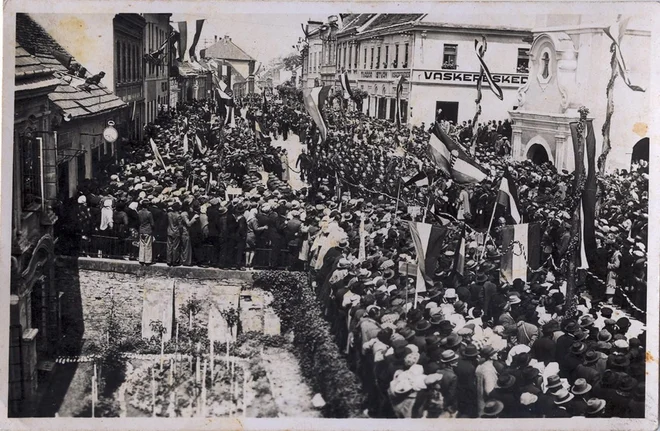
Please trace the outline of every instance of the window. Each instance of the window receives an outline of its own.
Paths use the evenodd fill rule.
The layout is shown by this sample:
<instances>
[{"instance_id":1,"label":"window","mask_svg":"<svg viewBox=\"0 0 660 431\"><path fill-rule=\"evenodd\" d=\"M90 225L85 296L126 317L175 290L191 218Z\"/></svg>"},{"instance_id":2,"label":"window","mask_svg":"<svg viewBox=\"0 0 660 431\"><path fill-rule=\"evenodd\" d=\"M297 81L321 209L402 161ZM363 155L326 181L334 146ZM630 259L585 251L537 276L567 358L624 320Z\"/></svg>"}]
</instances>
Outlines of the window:
<instances>
[{"instance_id":1,"label":"window","mask_svg":"<svg viewBox=\"0 0 660 431\"><path fill-rule=\"evenodd\" d=\"M377 49L377 54L376 69L380 68L381 54L381 48L380 45Z\"/></svg>"},{"instance_id":2,"label":"window","mask_svg":"<svg viewBox=\"0 0 660 431\"><path fill-rule=\"evenodd\" d=\"M396 68L398 67L399 53L399 44L395 44L395 52L394 56L395 56L393 64L393 67Z\"/></svg>"},{"instance_id":3,"label":"window","mask_svg":"<svg viewBox=\"0 0 660 431\"><path fill-rule=\"evenodd\" d=\"M456 61L457 57L457 44L444 44L443 63L443 69L456 69L457 67Z\"/></svg>"},{"instance_id":4,"label":"window","mask_svg":"<svg viewBox=\"0 0 660 431\"><path fill-rule=\"evenodd\" d=\"M122 82L121 67L121 48L120 41L116 41L115 53L116 57L115 63L115 67L117 75L116 80L117 84Z\"/></svg>"},{"instance_id":5,"label":"window","mask_svg":"<svg viewBox=\"0 0 660 431\"><path fill-rule=\"evenodd\" d=\"M350 44L348 47L348 59L347 68L350 69L353 63L353 48L354 50L353 44Z\"/></svg>"},{"instance_id":6,"label":"window","mask_svg":"<svg viewBox=\"0 0 660 431\"><path fill-rule=\"evenodd\" d=\"M364 65L363 69L366 69L367 67L367 48L365 48L364 51Z\"/></svg>"},{"instance_id":7,"label":"window","mask_svg":"<svg viewBox=\"0 0 660 431\"><path fill-rule=\"evenodd\" d=\"M357 44L355 45L354 64L354 69L357 69L358 67L359 48L359 44ZM365 52L365 56L366 58L366 54Z\"/></svg>"},{"instance_id":8,"label":"window","mask_svg":"<svg viewBox=\"0 0 660 431\"><path fill-rule=\"evenodd\" d=\"M389 45L385 47L385 55L384 68L387 68L389 65Z\"/></svg>"},{"instance_id":9,"label":"window","mask_svg":"<svg viewBox=\"0 0 660 431\"><path fill-rule=\"evenodd\" d=\"M370 65L370 69L373 69L374 55L374 49L372 46L371 50Z\"/></svg>"},{"instance_id":10,"label":"window","mask_svg":"<svg viewBox=\"0 0 660 431\"><path fill-rule=\"evenodd\" d=\"M529 69L529 48L519 48L518 50L517 65L516 69L518 73L528 73Z\"/></svg>"},{"instance_id":11,"label":"window","mask_svg":"<svg viewBox=\"0 0 660 431\"><path fill-rule=\"evenodd\" d=\"M408 67L409 55L409 43L407 43L405 44L404 57L404 62L402 66L403 68L407 68Z\"/></svg>"},{"instance_id":12,"label":"window","mask_svg":"<svg viewBox=\"0 0 660 431\"><path fill-rule=\"evenodd\" d=\"M122 47L123 67L123 71L122 73L126 81L127 80L129 79L129 64L128 47L126 43L122 43Z\"/></svg>"},{"instance_id":13,"label":"window","mask_svg":"<svg viewBox=\"0 0 660 431\"><path fill-rule=\"evenodd\" d=\"M41 156L40 145L42 138L37 138L22 136L21 141L22 186L23 207L27 209L34 204L39 204L41 200Z\"/></svg>"},{"instance_id":14,"label":"window","mask_svg":"<svg viewBox=\"0 0 660 431\"><path fill-rule=\"evenodd\" d=\"M347 64L346 62L347 60L347 45L345 44L344 43L343 52L342 66L346 68Z\"/></svg>"}]
</instances>

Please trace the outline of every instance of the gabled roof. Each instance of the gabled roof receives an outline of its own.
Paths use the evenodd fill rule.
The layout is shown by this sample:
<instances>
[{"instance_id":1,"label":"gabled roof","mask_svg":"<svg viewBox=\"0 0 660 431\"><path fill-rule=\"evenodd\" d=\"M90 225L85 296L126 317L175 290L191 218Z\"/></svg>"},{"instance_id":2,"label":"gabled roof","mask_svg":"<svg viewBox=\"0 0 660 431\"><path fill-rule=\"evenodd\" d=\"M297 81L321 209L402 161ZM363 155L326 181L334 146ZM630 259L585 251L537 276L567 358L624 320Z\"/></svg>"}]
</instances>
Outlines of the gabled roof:
<instances>
[{"instance_id":1,"label":"gabled roof","mask_svg":"<svg viewBox=\"0 0 660 431\"><path fill-rule=\"evenodd\" d=\"M239 47L231 41L231 39L225 37L203 50L204 52L203 56L207 58L213 58L231 60L254 61L254 59Z\"/></svg>"},{"instance_id":2,"label":"gabled roof","mask_svg":"<svg viewBox=\"0 0 660 431\"><path fill-rule=\"evenodd\" d=\"M361 27L369 21L369 19L373 18L376 14L351 14L343 19L343 24L342 29L337 33L342 34L346 34L357 31Z\"/></svg>"},{"instance_id":3,"label":"gabled roof","mask_svg":"<svg viewBox=\"0 0 660 431\"><path fill-rule=\"evenodd\" d=\"M62 58L72 58L72 64L76 60L42 27L28 15L19 13L16 17L17 21L17 45L16 52L17 62L15 70L17 82L27 74L48 73L52 75L50 83L56 85L55 78L59 85L47 95L54 104L74 118L81 118L97 115L129 106L121 100L102 83L86 85L84 78L79 78L70 74L68 69L54 56Z\"/></svg>"}]
</instances>

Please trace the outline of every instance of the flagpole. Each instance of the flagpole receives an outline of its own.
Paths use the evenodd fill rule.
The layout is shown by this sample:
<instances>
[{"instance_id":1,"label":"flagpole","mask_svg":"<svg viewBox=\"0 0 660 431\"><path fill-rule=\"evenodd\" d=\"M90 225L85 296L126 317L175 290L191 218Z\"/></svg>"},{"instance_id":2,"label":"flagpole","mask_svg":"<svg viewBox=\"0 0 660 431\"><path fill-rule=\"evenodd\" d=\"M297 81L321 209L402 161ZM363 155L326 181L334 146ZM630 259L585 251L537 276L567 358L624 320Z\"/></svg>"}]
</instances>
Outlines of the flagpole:
<instances>
[{"instance_id":1,"label":"flagpole","mask_svg":"<svg viewBox=\"0 0 660 431\"><path fill-rule=\"evenodd\" d=\"M498 201L497 198L497 194L496 196L495 203L493 209L491 217L486 235L484 239L483 247L481 255L478 261L482 261L485 253L486 245L488 239L490 235L490 231L492 227L497 206Z\"/></svg>"},{"instance_id":2,"label":"flagpole","mask_svg":"<svg viewBox=\"0 0 660 431\"><path fill-rule=\"evenodd\" d=\"M401 179L400 177L398 181L397 193L397 197L395 207L394 219L396 220L398 212L398 209L400 197Z\"/></svg>"}]
</instances>

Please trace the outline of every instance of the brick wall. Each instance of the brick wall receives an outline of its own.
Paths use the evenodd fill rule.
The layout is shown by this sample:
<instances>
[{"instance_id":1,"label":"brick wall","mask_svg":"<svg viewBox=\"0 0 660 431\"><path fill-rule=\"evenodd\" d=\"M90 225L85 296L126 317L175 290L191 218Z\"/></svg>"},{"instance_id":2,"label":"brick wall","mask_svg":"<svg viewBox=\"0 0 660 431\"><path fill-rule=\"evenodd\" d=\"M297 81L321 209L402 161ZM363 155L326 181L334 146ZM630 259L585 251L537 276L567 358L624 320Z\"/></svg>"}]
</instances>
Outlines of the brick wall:
<instances>
[{"instance_id":1,"label":"brick wall","mask_svg":"<svg viewBox=\"0 0 660 431\"><path fill-rule=\"evenodd\" d=\"M202 302L202 311L196 319L205 324L208 320L209 304L216 303L221 308L231 306L238 308L239 293L243 285L251 286L252 273L222 270L210 268L188 268L180 267L172 268L162 265L143 267L135 262L101 259L81 258L77 259L59 258L57 263L56 282L60 290L64 292L62 299L62 309L63 331L65 342L72 345L66 353L77 354L74 346L79 346L81 341L98 339L105 332L107 313L114 299L117 315L124 324L124 329L134 329L139 331L142 323L142 309L146 290L154 290L167 302L167 295L173 295L174 312L180 322L187 322L186 318L179 318L179 307L194 296Z\"/></svg>"}]
</instances>

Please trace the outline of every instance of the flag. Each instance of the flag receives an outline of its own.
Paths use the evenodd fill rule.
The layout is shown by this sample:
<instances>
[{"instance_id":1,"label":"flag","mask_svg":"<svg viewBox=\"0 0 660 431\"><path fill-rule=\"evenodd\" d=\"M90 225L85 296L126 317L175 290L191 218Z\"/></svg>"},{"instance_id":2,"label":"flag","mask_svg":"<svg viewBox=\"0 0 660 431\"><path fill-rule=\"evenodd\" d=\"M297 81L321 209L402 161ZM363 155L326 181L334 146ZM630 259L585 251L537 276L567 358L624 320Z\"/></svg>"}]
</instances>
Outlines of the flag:
<instances>
[{"instance_id":1,"label":"flag","mask_svg":"<svg viewBox=\"0 0 660 431\"><path fill-rule=\"evenodd\" d=\"M233 128L235 127L234 116L234 107L231 105L227 105L226 109L226 113L224 125Z\"/></svg>"},{"instance_id":2,"label":"flag","mask_svg":"<svg viewBox=\"0 0 660 431\"><path fill-rule=\"evenodd\" d=\"M184 61L186 51L187 43L187 22L183 21L184 22L178 22L179 34L179 56L178 61Z\"/></svg>"},{"instance_id":3,"label":"flag","mask_svg":"<svg viewBox=\"0 0 660 431\"><path fill-rule=\"evenodd\" d=\"M365 261L366 257L366 234L364 216L362 214L359 227L359 238L360 240L358 254L358 260L361 262Z\"/></svg>"},{"instance_id":4,"label":"flag","mask_svg":"<svg viewBox=\"0 0 660 431\"><path fill-rule=\"evenodd\" d=\"M265 87L262 93L262 112L265 113L268 111L267 96L266 98Z\"/></svg>"},{"instance_id":5,"label":"flag","mask_svg":"<svg viewBox=\"0 0 660 431\"><path fill-rule=\"evenodd\" d=\"M607 28L603 29L605 34L612 40L614 47L617 64L618 68L623 80L630 89L634 91L645 92L645 89L639 86L632 84L628 75L626 66L623 55L621 51L621 42L626 30L630 17L622 18L620 14L617 19L617 23L613 24Z\"/></svg>"},{"instance_id":6,"label":"flag","mask_svg":"<svg viewBox=\"0 0 660 431\"><path fill-rule=\"evenodd\" d=\"M150 138L150 145L156 161L165 169L167 169L167 167L155 143L153 139L154 138Z\"/></svg>"},{"instance_id":7,"label":"flag","mask_svg":"<svg viewBox=\"0 0 660 431\"><path fill-rule=\"evenodd\" d=\"M415 248L417 256L417 275L416 292L426 292L426 281L431 282L431 277L435 272L438 262L438 258L441 254L442 244L447 232L447 228L440 226L425 223L408 221L408 223Z\"/></svg>"},{"instance_id":8,"label":"flag","mask_svg":"<svg viewBox=\"0 0 660 431\"><path fill-rule=\"evenodd\" d=\"M396 96L395 115L395 119L397 127L400 127L402 123L401 102L401 96L403 89L403 84L405 80L405 76L401 75L398 82L396 89Z\"/></svg>"},{"instance_id":9,"label":"flag","mask_svg":"<svg viewBox=\"0 0 660 431\"><path fill-rule=\"evenodd\" d=\"M576 122L570 123L573 142L573 146L576 170L579 166L584 166L586 178L584 188L581 199L580 212L580 268L587 268L597 263L597 256L595 252L597 248L595 232L595 227L596 183L596 171L595 158L596 146L592 120L586 120L586 129L584 132L585 136L582 142L578 137L578 128L580 123ZM578 150L581 145L585 146L584 153L582 159L579 158Z\"/></svg>"},{"instance_id":10,"label":"flag","mask_svg":"<svg viewBox=\"0 0 660 431\"><path fill-rule=\"evenodd\" d=\"M306 110L317 126L319 130L321 138L321 145L326 141L328 131L323 114L322 110L330 88L330 86L324 86L322 87L316 87L303 89L303 97Z\"/></svg>"},{"instance_id":11,"label":"flag","mask_svg":"<svg viewBox=\"0 0 660 431\"><path fill-rule=\"evenodd\" d=\"M189 143L188 136L189 135L185 134L183 140L183 150L184 154L188 154L189 150Z\"/></svg>"},{"instance_id":12,"label":"flag","mask_svg":"<svg viewBox=\"0 0 660 431\"><path fill-rule=\"evenodd\" d=\"M207 147L203 144L199 136L200 135L195 134L196 145L198 150L201 155L205 155L207 151Z\"/></svg>"},{"instance_id":13,"label":"flag","mask_svg":"<svg viewBox=\"0 0 660 431\"><path fill-rule=\"evenodd\" d=\"M512 283L517 277L527 282L528 276L528 267L535 270L540 266L541 244L541 229L539 223L522 223L510 226L505 226L502 230L502 255L500 265L502 275L507 282Z\"/></svg>"},{"instance_id":14,"label":"flag","mask_svg":"<svg viewBox=\"0 0 660 431\"><path fill-rule=\"evenodd\" d=\"M207 184L206 190L205 194L208 195L210 191L211 183L213 180L213 172L211 171L209 171L208 179Z\"/></svg>"},{"instance_id":15,"label":"flag","mask_svg":"<svg viewBox=\"0 0 660 431\"><path fill-rule=\"evenodd\" d=\"M408 186L414 183L417 187L428 186L429 184L429 177L425 172L421 171L415 175L411 177L403 177L404 182L404 186Z\"/></svg>"},{"instance_id":16,"label":"flag","mask_svg":"<svg viewBox=\"0 0 660 431\"><path fill-rule=\"evenodd\" d=\"M441 129L440 125L436 123L431 134L428 150L431 160L442 170L449 175L458 183L477 183L482 181L487 178L488 173L465 152L460 145L456 143Z\"/></svg>"},{"instance_id":17,"label":"flag","mask_svg":"<svg viewBox=\"0 0 660 431\"><path fill-rule=\"evenodd\" d=\"M464 224L455 250L454 259L453 270L463 275L464 274L465 254L466 243L465 238L465 226Z\"/></svg>"},{"instance_id":18,"label":"flag","mask_svg":"<svg viewBox=\"0 0 660 431\"><path fill-rule=\"evenodd\" d=\"M477 57L479 61L489 87L499 100L503 100L503 93L500 87L494 80L492 75L484 61L483 57L485 54L487 47L486 37L482 35L482 41L480 42L475 38L475 50Z\"/></svg>"},{"instance_id":19,"label":"flag","mask_svg":"<svg viewBox=\"0 0 660 431\"><path fill-rule=\"evenodd\" d=\"M350 84L347 72L343 72L340 76L340 81L343 92L343 96L345 100L353 99L353 92L350 86Z\"/></svg>"},{"instance_id":20,"label":"flag","mask_svg":"<svg viewBox=\"0 0 660 431\"><path fill-rule=\"evenodd\" d=\"M522 222L522 216L520 211L521 207L518 197L517 188L514 181L511 177L508 168L502 177L498 194L498 204L504 207L509 213L516 225Z\"/></svg>"},{"instance_id":21,"label":"flag","mask_svg":"<svg viewBox=\"0 0 660 431\"><path fill-rule=\"evenodd\" d=\"M175 33L172 31L168 37L163 42L158 49L145 55L146 59L152 62L160 63L162 61L162 57L165 53L165 51Z\"/></svg>"},{"instance_id":22,"label":"flag","mask_svg":"<svg viewBox=\"0 0 660 431\"><path fill-rule=\"evenodd\" d=\"M135 119L136 109L137 105L137 101L135 100L134 99L132 112L131 119L133 122Z\"/></svg>"},{"instance_id":23,"label":"flag","mask_svg":"<svg viewBox=\"0 0 660 431\"><path fill-rule=\"evenodd\" d=\"M189 52L189 56L191 60L196 60L195 50L199 40L205 19L199 19L197 20L196 21L196 31Z\"/></svg>"}]
</instances>

